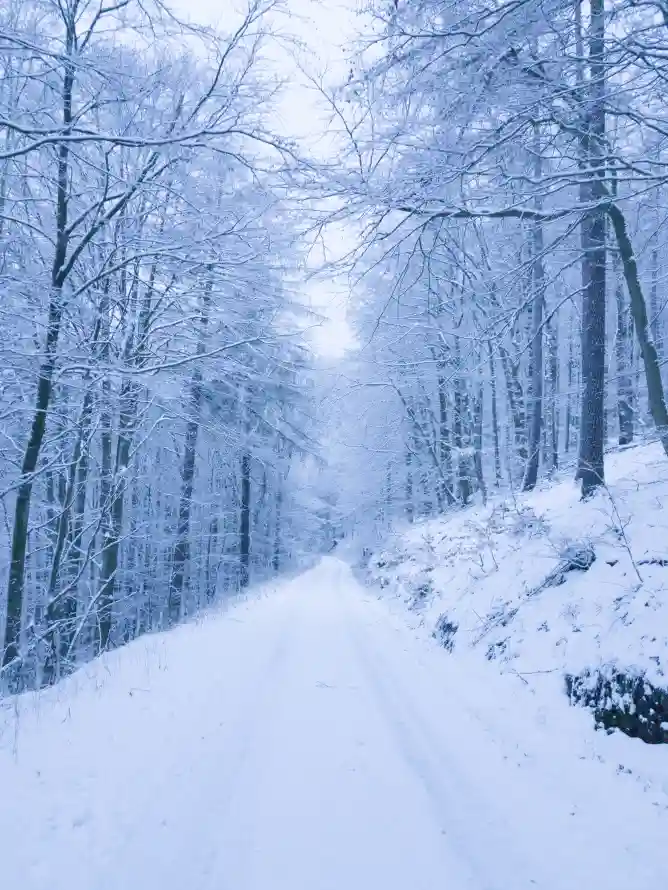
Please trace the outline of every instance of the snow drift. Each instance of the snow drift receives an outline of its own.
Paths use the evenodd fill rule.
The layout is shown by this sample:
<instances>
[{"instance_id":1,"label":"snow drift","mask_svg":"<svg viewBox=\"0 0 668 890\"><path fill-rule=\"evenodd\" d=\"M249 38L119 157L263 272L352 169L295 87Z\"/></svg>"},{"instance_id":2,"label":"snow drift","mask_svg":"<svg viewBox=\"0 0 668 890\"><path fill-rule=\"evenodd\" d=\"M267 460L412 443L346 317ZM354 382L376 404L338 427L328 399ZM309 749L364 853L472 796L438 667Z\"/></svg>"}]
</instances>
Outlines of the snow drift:
<instances>
[{"instance_id":1,"label":"snow drift","mask_svg":"<svg viewBox=\"0 0 668 890\"><path fill-rule=\"evenodd\" d=\"M454 656L469 651L480 655L540 694L565 696L592 709L597 725L651 742L668 742L668 475L664 455L658 445L631 448L608 456L608 482L593 499L583 502L573 481L558 481L530 494L490 500L487 506L463 510L401 530L369 560L368 573L388 597L408 605L418 624Z\"/></svg>"}]
</instances>

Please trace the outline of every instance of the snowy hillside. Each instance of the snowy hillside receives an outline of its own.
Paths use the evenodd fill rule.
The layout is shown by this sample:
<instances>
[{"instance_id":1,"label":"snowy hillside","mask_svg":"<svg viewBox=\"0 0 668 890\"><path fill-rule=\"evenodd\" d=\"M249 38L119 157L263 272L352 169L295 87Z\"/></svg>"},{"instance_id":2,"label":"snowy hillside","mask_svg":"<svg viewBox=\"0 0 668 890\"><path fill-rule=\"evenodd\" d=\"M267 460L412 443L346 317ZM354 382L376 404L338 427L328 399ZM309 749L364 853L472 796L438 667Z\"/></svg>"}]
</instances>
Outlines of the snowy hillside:
<instances>
[{"instance_id":1,"label":"snowy hillside","mask_svg":"<svg viewBox=\"0 0 668 890\"><path fill-rule=\"evenodd\" d=\"M368 569L388 597L396 597L420 617L416 620L455 656L471 650L534 689L564 697L568 685L572 696L603 707L597 717L654 742L668 741L668 715L665 711L668 661L668 476L659 446L634 447L609 457L606 484L596 497L583 503L573 480L560 481L531 494L491 501L487 506L453 513L447 518L420 523L397 535L384 550L373 555Z\"/></svg>"}]
</instances>

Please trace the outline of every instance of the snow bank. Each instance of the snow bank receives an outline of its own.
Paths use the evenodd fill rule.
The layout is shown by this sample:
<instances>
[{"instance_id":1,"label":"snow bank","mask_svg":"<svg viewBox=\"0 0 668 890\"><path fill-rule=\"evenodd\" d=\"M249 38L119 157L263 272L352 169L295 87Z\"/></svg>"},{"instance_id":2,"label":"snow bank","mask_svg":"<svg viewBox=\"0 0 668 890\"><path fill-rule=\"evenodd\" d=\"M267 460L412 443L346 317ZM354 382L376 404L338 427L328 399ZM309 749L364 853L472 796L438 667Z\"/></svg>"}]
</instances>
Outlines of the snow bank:
<instances>
[{"instance_id":1,"label":"snow bank","mask_svg":"<svg viewBox=\"0 0 668 890\"><path fill-rule=\"evenodd\" d=\"M380 585L386 598L408 606L414 624L435 637L455 658L469 652L488 660L518 683L537 691L541 701L566 701L567 678L578 678L574 685L581 699L587 690L603 689L624 712L634 712L635 706L630 690L618 691L614 679L621 674L632 685L668 690L668 464L658 444L618 452L607 458L607 485L594 499L582 504L574 481L559 481L531 494L492 500L487 506L467 509L399 531L369 562L370 579ZM626 759L637 756L641 742L622 740ZM637 765L644 770L649 756L655 766L666 759L664 748L658 758L645 751ZM668 742L668 723L658 730Z\"/></svg>"}]
</instances>

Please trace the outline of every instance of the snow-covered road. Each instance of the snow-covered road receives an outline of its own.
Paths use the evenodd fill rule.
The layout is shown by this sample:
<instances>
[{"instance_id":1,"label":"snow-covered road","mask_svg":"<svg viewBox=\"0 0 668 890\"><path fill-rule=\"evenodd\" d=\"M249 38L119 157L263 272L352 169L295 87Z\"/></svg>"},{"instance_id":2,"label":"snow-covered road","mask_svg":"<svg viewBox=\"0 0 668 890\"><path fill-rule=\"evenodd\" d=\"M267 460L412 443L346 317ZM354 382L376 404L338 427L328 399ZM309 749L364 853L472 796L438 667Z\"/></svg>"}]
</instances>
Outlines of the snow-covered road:
<instances>
[{"instance_id":1,"label":"snow-covered road","mask_svg":"<svg viewBox=\"0 0 668 890\"><path fill-rule=\"evenodd\" d=\"M665 854L666 811L652 796L566 744L562 753L552 730L532 717L513 722L516 704L499 705L481 677L465 677L445 653L422 642L370 592L359 587L345 564L331 559L258 601L115 652L45 695L27 697L0 712L0 836L2 886L33 890L362 890L581 890L659 886L668 876Z\"/></svg>"}]
</instances>

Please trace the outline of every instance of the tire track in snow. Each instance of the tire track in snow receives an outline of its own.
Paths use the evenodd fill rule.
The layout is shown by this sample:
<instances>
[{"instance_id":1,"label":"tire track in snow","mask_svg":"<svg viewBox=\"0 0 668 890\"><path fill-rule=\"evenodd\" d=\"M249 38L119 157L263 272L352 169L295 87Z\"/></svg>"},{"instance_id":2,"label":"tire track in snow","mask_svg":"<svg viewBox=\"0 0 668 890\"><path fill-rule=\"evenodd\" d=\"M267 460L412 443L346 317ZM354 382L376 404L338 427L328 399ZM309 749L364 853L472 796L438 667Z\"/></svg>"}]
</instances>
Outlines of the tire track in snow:
<instances>
[{"instance_id":1,"label":"tire track in snow","mask_svg":"<svg viewBox=\"0 0 668 890\"><path fill-rule=\"evenodd\" d=\"M463 860L474 879L469 890L531 890L548 885L537 878L541 870L533 863L528 864L515 850L515 838L490 809L488 800L481 798L477 789L464 779L458 769L458 764L450 761L441 754L442 742L411 704L412 692L404 688L386 660L380 661L369 633L363 636L355 626L351 631L360 665L374 693L374 700L402 757L410 766L429 797L435 816L449 839L455 857Z\"/></svg>"},{"instance_id":2,"label":"tire track in snow","mask_svg":"<svg viewBox=\"0 0 668 890\"><path fill-rule=\"evenodd\" d=\"M510 838L508 849L522 850L521 856L532 863L531 877L544 887L576 890L596 884L600 866L610 856L611 838L615 837L615 871L607 883L608 890L623 890L640 882L654 881L661 870L654 851L661 848L661 825L641 822L648 834L629 825L626 813L636 812L638 800L622 785L612 798L610 783L596 765L586 764L573 753L561 758L553 740L544 757L522 760L516 756L526 749L520 732L528 725L523 719L513 746L508 722L497 729L496 713L471 707L462 695L460 685L453 681L455 667L443 671L442 652L426 652L424 641L416 639L407 627L395 627L391 613L357 584L350 588L351 609L358 614L352 625L358 630L358 648L363 641L375 673L393 702L398 700L409 712L407 722L421 727L418 733L439 765L439 774L458 779L468 776L468 792L479 810L494 814L494 823ZM544 750L546 739L531 738L534 755ZM454 715L449 727L444 718L445 711ZM556 762L553 769L548 751L554 751ZM609 806L601 806L601 794L609 799ZM559 868L545 866L558 860Z\"/></svg>"},{"instance_id":3,"label":"tire track in snow","mask_svg":"<svg viewBox=\"0 0 668 890\"><path fill-rule=\"evenodd\" d=\"M388 890L436 890L447 875L450 888L476 890L477 884L447 844L424 793L388 733L382 716L374 705L374 692L365 678L347 628L349 617L345 607L327 588L314 597L298 595L290 634L288 655L281 668L280 693L265 712L263 742L253 751L239 783L243 791L232 824L224 825L221 856L205 890L369 890L378 886Z\"/></svg>"},{"instance_id":4,"label":"tire track in snow","mask_svg":"<svg viewBox=\"0 0 668 890\"><path fill-rule=\"evenodd\" d=\"M187 712L179 715L187 730L166 739L154 739L166 749L155 764L147 763L141 774L142 788L141 802L137 807L136 790L133 794L133 810L115 846L108 848L104 860L96 863L95 890L114 890L127 885L169 887L174 874L182 871L184 861L189 862L193 886L201 887L219 859L219 827L233 809L244 767L249 758L266 710L276 688L287 649L292 614L289 608L279 610L272 606L269 617L281 616L272 625L263 642L270 641L269 654L250 634L248 655L254 662L228 666L239 671L239 681L233 689L234 695L217 701L215 688L209 688L210 678L203 678L203 689L189 701ZM128 861L141 863L146 875L144 882L133 875L126 880L119 879L119 869ZM162 844L140 850L141 838L151 826L161 828ZM267 619L262 612L267 603L259 601L250 606L247 619L250 627ZM211 658L221 658L220 653L211 652ZM201 713L202 702L209 712Z\"/></svg>"},{"instance_id":5,"label":"tire track in snow","mask_svg":"<svg viewBox=\"0 0 668 890\"><path fill-rule=\"evenodd\" d=\"M498 841L499 861L507 864L508 877L499 887L517 887L517 874L525 875L530 887L573 890L596 885L601 863L611 856L611 838L615 838L615 868L606 884L607 890L623 890L647 881L654 883L662 870L654 852L662 847L660 827L644 820L638 824L651 829L648 836L637 826L627 824L623 787L611 798L611 787L595 769L584 770L577 795L579 769L585 765L574 755L556 758L565 779L559 786L557 768L553 771L543 758L523 762L512 757L524 749L519 728L514 752L504 753L511 741L507 722L500 733L502 745L497 742L495 714L470 707L455 684L436 658L427 658L423 640L419 640L405 627L394 627L392 616L357 583L349 588L352 613L351 632L385 703L390 724L400 721L408 751L417 752L429 763L428 774L457 800L474 802L462 809L471 812L469 819L458 819L465 836L475 834L474 813L491 815L491 820L477 832L479 837ZM533 739L534 751L540 752L541 739ZM600 794L610 798L608 806L601 806ZM450 726L445 719L445 712L454 714ZM519 872L511 866L519 860ZM637 798L628 802L637 806Z\"/></svg>"}]
</instances>

